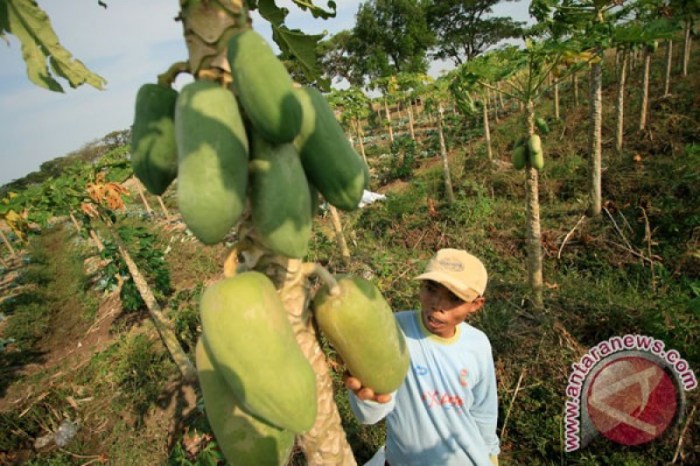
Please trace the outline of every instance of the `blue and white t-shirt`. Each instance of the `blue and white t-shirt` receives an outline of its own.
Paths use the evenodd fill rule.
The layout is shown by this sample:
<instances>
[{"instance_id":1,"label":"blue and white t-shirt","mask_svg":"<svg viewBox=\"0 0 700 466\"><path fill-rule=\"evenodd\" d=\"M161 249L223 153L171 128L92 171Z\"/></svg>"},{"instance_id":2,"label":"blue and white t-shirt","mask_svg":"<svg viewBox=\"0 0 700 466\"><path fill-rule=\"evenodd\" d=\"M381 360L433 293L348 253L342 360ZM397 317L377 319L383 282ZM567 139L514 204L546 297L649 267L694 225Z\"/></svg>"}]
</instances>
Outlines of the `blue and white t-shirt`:
<instances>
[{"instance_id":1,"label":"blue and white t-shirt","mask_svg":"<svg viewBox=\"0 0 700 466\"><path fill-rule=\"evenodd\" d=\"M446 339L430 333L423 325L419 311L406 311L394 314L406 338L411 360L411 364L406 378L389 403L382 404L371 401L361 401L350 391L351 406L359 421L365 424L373 424L386 417L387 435L385 452L387 463L397 466L464 465L492 466L488 456L499 454L499 441L496 432L498 410L495 372L490 342L483 332L465 323L458 325L452 338Z\"/></svg>"}]
</instances>

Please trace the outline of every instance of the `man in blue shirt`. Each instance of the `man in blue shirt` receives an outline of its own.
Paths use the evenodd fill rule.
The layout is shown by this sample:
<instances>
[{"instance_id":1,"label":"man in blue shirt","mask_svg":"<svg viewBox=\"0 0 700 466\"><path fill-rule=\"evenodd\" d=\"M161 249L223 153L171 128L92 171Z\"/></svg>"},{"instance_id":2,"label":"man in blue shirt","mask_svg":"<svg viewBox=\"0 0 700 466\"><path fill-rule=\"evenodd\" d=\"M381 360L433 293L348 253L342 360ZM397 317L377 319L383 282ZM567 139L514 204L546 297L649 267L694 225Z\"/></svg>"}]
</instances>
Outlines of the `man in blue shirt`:
<instances>
[{"instance_id":1,"label":"man in blue shirt","mask_svg":"<svg viewBox=\"0 0 700 466\"><path fill-rule=\"evenodd\" d=\"M387 436L383 459L380 451L369 463L396 466L461 466L466 465L489 466L498 465L499 441L496 432L498 409L495 372L490 342L484 333L466 323L465 318L483 308L488 274L481 261L463 250L442 249L430 261L425 272L416 278L421 281L420 300L422 310L398 312L394 315L404 334L411 358L411 365L403 383L394 394L375 394L371 387L363 387L361 381L351 375L346 380L352 409L359 421L366 424L373 424L386 417Z\"/></svg>"}]
</instances>

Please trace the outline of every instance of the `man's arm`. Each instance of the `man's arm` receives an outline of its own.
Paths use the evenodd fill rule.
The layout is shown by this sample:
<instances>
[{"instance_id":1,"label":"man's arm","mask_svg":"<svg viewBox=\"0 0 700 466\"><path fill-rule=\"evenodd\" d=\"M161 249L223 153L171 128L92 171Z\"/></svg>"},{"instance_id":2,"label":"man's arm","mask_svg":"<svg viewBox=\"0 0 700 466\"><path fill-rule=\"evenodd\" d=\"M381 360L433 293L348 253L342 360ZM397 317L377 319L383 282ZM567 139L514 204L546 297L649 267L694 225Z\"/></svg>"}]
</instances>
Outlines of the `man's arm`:
<instances>
[{"instance_id":1,"label":"man's arm","mask_svg":"<svg viewBox=\"0 0 700 466\"><path fill-rule=\"evenodd\" d=\"M481 435L491 456L497 456L500 452L500 441L496 433L498 412L497 384L495 374L495 370L490 345L484 355L483 367L484 375L480 381L473 387L474 403L470 411L475 419Z\"/></svg>"},{"instance_id":2,"label":"man's arm","mask_svg":"<svg viewBox=\"0 0 700 466\"><path fill-rule=\"evenodd\" d=\"M363 400L358 397L354 391L348 389L349 402L354 415L361 424L375 424L384 418L394 409L395 403L395 398L392 396L390 400L384 403L371 400Z\"/></svg>"}]
</instances>

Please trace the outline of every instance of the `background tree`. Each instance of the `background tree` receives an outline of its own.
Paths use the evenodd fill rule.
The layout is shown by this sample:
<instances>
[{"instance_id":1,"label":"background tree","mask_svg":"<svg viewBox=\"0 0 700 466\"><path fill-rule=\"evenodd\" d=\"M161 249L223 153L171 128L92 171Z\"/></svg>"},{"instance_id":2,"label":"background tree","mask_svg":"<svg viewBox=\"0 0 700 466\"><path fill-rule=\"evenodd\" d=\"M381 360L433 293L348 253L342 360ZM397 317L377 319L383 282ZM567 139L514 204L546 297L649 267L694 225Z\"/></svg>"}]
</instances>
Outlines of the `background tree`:
<instances>
[{"instance_id":1,"label":"background tree","mask_svg":"<svg viewBox=\"0 0 700 466\"><path fill-rule=\"evenodd\" d=\"M458 65L470 60L505 39L521 36L524 23L515 21L508 17L485 17L492 13L492 7L502 0L432 0L425 6L427 23L436 36L436 42L432 50L432 54L435 58L449 60Z\"/></svg>"},{"instance_id":2,"label":"background tree","mask_svg":"<svg viewBox=\"0 0 700 466\"><path fill-rule=\"evenodd\" d=\"M351 53L356 59L357 72L371 80L404 72L426 73L428 69L427 51L434 45L435 37L427 23L422 3L417 0L371 0L361 5L356 16L356 23L352 32L354 39L349 44Z\"/></svg>"}]
</instances>

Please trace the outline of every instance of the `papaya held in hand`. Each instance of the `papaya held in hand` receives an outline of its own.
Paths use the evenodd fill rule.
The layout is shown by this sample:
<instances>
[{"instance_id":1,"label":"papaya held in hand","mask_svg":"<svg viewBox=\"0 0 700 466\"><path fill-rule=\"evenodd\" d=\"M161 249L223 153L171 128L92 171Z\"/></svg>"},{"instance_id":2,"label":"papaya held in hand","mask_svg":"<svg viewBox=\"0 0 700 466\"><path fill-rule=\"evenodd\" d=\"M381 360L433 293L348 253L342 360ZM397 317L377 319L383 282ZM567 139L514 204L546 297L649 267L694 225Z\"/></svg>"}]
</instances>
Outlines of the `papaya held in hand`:
<instances>
[{"instance_id":1,"label":"papaya held in hand","mask_svg":"<svg viewBox=\"0 0 700 466\"><path fill-rule=\"evenodd\" d=\"M396 390L404 380L409 367L409 356L403 335L396 322L389 306L377 288L370 282L361 278L345 276L337 281L339 293L331 294L327 286L322 287L315 296L313 301L316 319L321 330L342 358L353 377L358 379L364 387L371 389L374 394L387 394Z\"/></svg>"}]
</instances>

